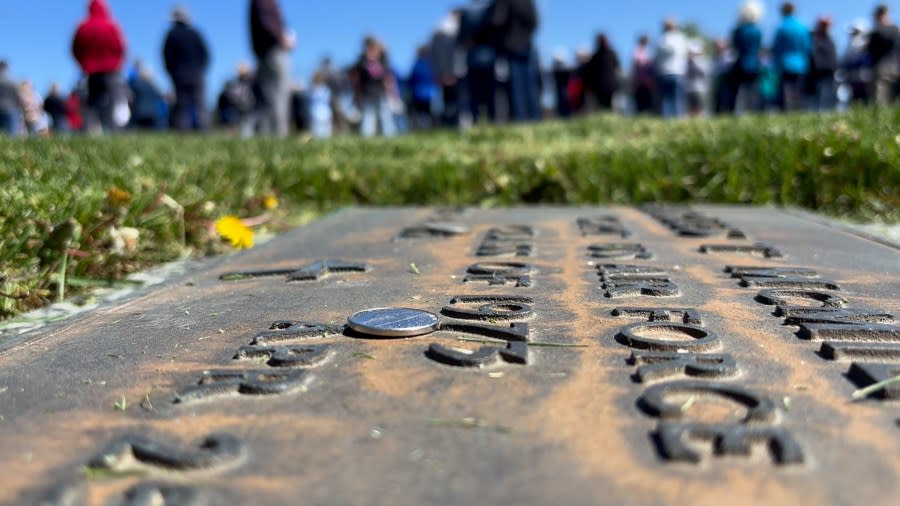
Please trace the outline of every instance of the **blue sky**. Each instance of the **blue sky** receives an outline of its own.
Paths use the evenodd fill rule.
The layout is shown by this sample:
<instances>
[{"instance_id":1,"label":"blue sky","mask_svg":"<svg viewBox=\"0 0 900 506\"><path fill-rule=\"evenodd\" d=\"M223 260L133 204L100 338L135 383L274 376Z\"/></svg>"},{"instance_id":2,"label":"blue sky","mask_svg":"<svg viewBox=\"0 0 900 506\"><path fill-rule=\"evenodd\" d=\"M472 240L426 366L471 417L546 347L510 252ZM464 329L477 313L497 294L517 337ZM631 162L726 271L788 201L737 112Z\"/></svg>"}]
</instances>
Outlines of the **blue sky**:
<instances>
[{"instance_id":1,"label":"blue sky","mask_svg":"<svg viewBox=\"0 0 900 506\"><path fill-rule=\"evenodd\" d=\"M298 36L298 46L293 55L293 76L306 79L324 55L329 54L340 64L350 63L358 54L361 38L368 33L376 34L388 44L394 63L405 72L418 45L425 41L449 8L466 0L281 0L288 23ZM538 43L545 61L560 47L572 52L579 47L590 47L595 33L601 30L609 33L616 48L624 58L631 50L638 34L645 32L656 35L662 18L669 16L698 22L709 35L725 35L733 25L740 1L706 0L675 1L671 0L538 0L543 18ZM250 60L246 12L248 0L109 0L114 14L122 25L129 43L129 61L138 56L151 65L164 89L170 87L160 60L161 43L169 24L169 12L176 3L185 5L212 47L214 61L210 76L210 94L215 93L240 60ZM87 0L0 0L0 57L10 61L14 77L31 79L42 93L54 80L68 88L79 75L69 51L73 31L86 12ZM834 16L836 38L841 49L845 42L844 31L854 19L868 18L875 3L844 0L796 0L800 17L810 23L822 12ZM770 36L778 20L777 10L780 0L766 0L765 26Z\"/></svg>"}]
</instances>

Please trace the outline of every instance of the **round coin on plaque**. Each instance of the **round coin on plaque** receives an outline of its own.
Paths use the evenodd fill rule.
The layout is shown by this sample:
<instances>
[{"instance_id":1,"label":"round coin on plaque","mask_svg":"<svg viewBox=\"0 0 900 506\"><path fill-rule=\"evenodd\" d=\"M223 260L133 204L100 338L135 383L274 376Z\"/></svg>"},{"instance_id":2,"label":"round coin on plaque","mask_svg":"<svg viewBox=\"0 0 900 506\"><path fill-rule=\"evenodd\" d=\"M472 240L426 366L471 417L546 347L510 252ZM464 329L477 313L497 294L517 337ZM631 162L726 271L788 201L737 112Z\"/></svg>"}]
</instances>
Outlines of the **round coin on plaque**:
<instances>
[{"instance_id":1,"label":"round coin on plaque","mask_svg":"<svg viewBox=\"0 0 900 506\"><path fill-rule=\"evenodd\" d=\"M356 332L367 336L379 338L393 338L422 336L438 330L440 320L437 315L427 311L405 308L377 308L361 311L349 317L348 322L349 328Z\"/></svg>"}]
</instances>

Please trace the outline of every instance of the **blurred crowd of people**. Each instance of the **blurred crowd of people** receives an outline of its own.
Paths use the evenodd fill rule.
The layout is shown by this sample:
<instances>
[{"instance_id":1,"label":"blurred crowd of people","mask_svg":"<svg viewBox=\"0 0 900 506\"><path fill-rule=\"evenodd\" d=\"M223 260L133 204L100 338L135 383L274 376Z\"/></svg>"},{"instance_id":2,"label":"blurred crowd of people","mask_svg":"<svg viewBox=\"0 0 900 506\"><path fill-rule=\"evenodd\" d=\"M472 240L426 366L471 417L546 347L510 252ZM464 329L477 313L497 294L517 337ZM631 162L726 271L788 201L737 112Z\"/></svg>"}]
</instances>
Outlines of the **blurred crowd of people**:
<instances>
[{"instance_id":1,"label":"blurred crowd of people","mask_svg":"<svg viewBox=\"0 0 900 506\"><path fill-rule=\"evenodd\" d=\"M790 1L780 6L781 23L769 40L760 27L764 14L761 2L749 1L742 6L730 37L718 40L705 37L695 26L682 26L674 19L664 20L658 40L641 35L626 66L606 34L598 34L594 51L579 50L572 62L563 51L554 55L551 67L543 70L534 40L540 22L535 0L473 0L451 11L417 52L413 67L405 74L392 65L385 44L374 36L366 37L358 60L341 69L325 58L305 88L291 82L290 60L297 39L286 23L278 0L249 0L249 27L255 64L241 63L234 78L225 83L212 109L206 104L210 48L184 8L175 8L161 51L172 90L164 93L149 68L137 60L125 71L126 41L105 0L89 0L88 13L73 35L72 53L83 72L83 79L67 94L54 84L44 99L28 81L13 81L7 61L0 61L0 133L22 135L76 132L95 134L129 129L201 131L216 127L247 137L258 135L286 136L292 131L308 132L317 138L353 132L366 136L393 135L413 129L464 128L480 122L522 122L602 111L675 117L749 112L810 110L831 111L853 103L889 105L900 95L900 33L886 5L876 6L871 27L860 21L852 25L847 49L839 56L829 16L820 16L812 28L804 24Z\"/></svg>"}]
</instances>

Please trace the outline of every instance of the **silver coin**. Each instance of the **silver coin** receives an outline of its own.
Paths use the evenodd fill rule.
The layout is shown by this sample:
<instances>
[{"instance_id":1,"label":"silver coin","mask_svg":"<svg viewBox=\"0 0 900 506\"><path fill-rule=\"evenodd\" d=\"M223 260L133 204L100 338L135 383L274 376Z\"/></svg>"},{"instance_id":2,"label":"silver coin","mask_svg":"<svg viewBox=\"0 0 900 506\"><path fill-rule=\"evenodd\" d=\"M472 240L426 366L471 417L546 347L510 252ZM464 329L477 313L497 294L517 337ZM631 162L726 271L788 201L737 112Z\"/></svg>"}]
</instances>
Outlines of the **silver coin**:
<instances>
[{"instance_id":1,"label":"silver coin","mask_svg":"<svg viewBox=\"0 0 900 506\"><path fill-rule=\"evenodd\" d=\"M361 311L351 316L348 320L348 324L351 329L362 334L378 337L411 337L429 334L437 330L439 325L439 316L430 312L421 310L405 308L376 308Z\"/></svg>"}]
</instances>

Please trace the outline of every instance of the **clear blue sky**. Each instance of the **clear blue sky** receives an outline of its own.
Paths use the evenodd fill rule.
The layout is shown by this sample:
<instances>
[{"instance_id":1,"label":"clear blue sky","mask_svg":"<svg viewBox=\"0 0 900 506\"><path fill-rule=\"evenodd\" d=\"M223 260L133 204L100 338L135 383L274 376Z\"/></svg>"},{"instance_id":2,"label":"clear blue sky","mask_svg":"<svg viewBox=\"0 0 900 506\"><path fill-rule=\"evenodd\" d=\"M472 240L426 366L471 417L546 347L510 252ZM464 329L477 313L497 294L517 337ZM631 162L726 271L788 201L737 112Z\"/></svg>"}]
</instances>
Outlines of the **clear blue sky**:
<instances>
[{"instance_id":1,"label":"clear blue sky","mask_svg":"<svg viewBox=\"0 0 900 506\"><path fill-rule=\"evenodd\" d=\"M298 46L293 55L293 76L306 79L324 55L330 54L338 64L350 63L358 54L361 38L368 33L376 34L388 44L394 63L405 73L418 45L425 41L449 8L467 1L427 0L281 0L288 24L298 34ZM741 0L619 0L538 0L542 18L538 42L545 61L560 47L572 52L577 47L590 47L596 31L608 31L617 50L625 57L631 50L636 36L643 32L658 34L660 20L667 16L674 16L683 21L695 21L710 35L725 35L733 25ZM222 82L230 76L238 61L250 59L246 14L248 0L109 0L112 10L124 29L129 45L129 62L137 57L150 64L164 88L169 89L169 82L163 71L160 55L162 40L169 26L169 12L176 3L184 4L211 45L214 61L210 76L210 93L217 93ZM69 51L73 31L86 12L87 0L0 0L0 57L10 60L13 77L31 79L42 93L56 80L68 88L79 75ZM827 13L835 18L835 35L841 51L846 39L844 32L854 19L869 18L875 2L842 0L796 0L800 18L811 23L818 14ZM778 20L777 10L780 0L766 0L765 26L770 36Z\"/></svg>"}]
</instances>

